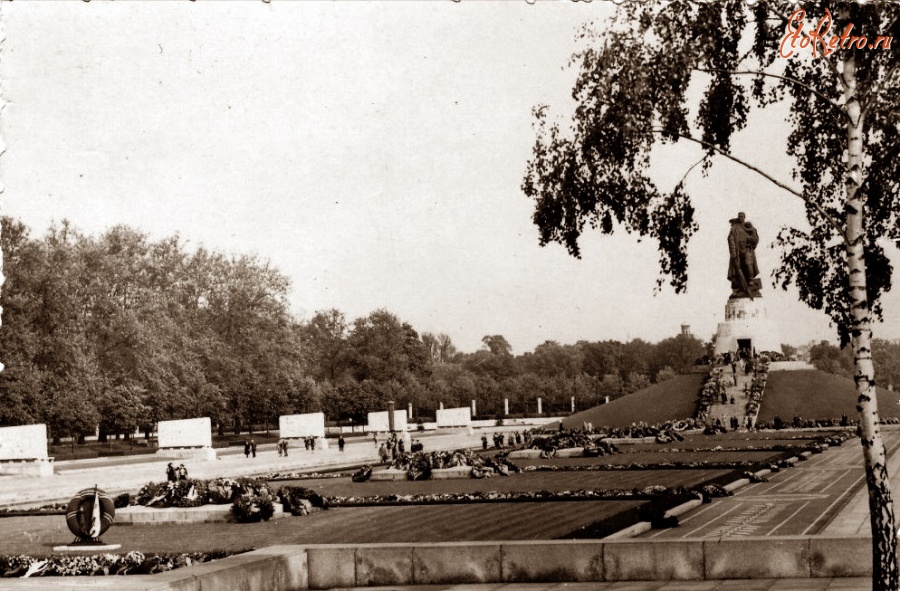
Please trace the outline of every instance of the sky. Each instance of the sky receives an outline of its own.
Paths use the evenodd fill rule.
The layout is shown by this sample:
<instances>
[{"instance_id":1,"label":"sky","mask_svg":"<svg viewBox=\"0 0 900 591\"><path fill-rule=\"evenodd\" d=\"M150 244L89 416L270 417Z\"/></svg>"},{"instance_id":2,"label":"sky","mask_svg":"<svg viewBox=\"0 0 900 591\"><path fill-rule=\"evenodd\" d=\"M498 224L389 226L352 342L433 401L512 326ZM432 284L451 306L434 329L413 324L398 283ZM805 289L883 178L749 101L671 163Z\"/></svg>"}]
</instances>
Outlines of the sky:
<instances>
[{"instance_id":1,"label":"sky","mask_svg":"<svg viewBox=\"0 0 900 591\"><path fill-rule=\"evenodd\" d=\"M719 161L706 179L695 171L687 179L701 228L690 244L688 291L677 296L669 286L654 294L658 265L654 244L626 234L585 237L581 261L571 258L559 244L540 248L530 202L519 189L534 141L531 108L546 102L558 114L569 112L575 71L566 67L576 45L577 26L591 19L600 29L615 7L608 2L274 2L78 2L2 3L0 19L5 37L0 54L0 90L6 105L0 117L2 212L24 222L36 237L64 218L91 235L123 223L159 239L176 234L189 244L232 254L253 254L272 263L291 279L290 306L300 320L321 309L337 308L352 319L385 307L420 332L448 333L461 351L477 350L484 335L503 334L519 354L543 342L642 338L653 342L675 335L685 323L698 337L709 340L722 318L730 287L726 277L728 220L743 210L759 229L764 300L786 343L797 345L836 337L825 316L798 303L796 291L773 288L770 276L779 259L771 244L782 225L804 225L801 202L736 165ZM735 142L735 152L789 181L782 110L766 109ZM655 153L652 175L671 187L700 156L693 146L675 146ZM875 336L900 339L900 289L885 297L886 320Z\"/></svg>"}]
</instances>

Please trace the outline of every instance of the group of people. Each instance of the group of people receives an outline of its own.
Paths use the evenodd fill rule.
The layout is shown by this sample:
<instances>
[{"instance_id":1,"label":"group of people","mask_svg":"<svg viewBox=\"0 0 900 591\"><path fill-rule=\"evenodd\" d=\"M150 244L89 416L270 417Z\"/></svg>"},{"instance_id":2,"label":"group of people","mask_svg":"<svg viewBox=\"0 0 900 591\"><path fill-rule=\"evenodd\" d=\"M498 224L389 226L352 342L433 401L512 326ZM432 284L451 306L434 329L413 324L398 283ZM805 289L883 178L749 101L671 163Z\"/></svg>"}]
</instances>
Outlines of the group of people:
<instances>
[{"instance_id":1,"label":"group of people","mask_svg":"<svg viewBox=\"0 0 900 591\"><path fill-rule=\"evenodd\" d=\"M186 480L188 476L188 471L183 463L176 467L170 462L166 468L166 473L167 481L174 482L181 480Z\"/></svg>"},{"instance_id":2,"label":"group of people","mask_svg":"<svg viewBox=\"0 0 900 591\"><path fill-rule=\"evenodd\" d=\"M493 434L492 439L495 448L500 449L509 446L521 446L524 440L526 444L530 442L530 437L528 431L524 435L518 431L514 431L507 433L498 432ZM487 435L483 434L481 438L483 451L488 449L488 442Z\"/></svg>"},{"instance_id":3,"label":"group of people","mask_svg":"<svg viewBox=\"0 0 900 591\"><path fill-rule=\"evenodd\" d=\"M406 452L404 439L397 437L396 433L392 432L386 441L381 443L379 447L379 456L384 464L386 462L390 459L393 463L398 457L402 457ZM374 435L376 445L378 445L377 435Z\"/></svg>"},{"instance_id":4,"label":"group of people","mask_svg":"<svg viewBox=\"0 0 900 591\"><path fill-rule=\"evenodd\" d=\"M373 434L373 439L378 449L379 456L383 464L389 461L394 462L399 458L402 458L407 451L403 438L398 438L396 432L391 432L387 440L379 444L377 434ZM411 441L409 452L414 453L424 451L424 445L417 439Z\"/></svg>"},{"instance_id":5,"label":"group of people","mask_svg":"<svg viewBox=\"0 0 900 591\"><path fill-rule=\"evenodd\" d=\"M255 440L251 439L244 442L244 451L245 457L249 458L252 453L252 457L256 457L257 444L256 444Z\"/></svg>"},{"instance_id":6,"label":"group of people","mask_svg":"<svg viewBox=\"0 0 900 591\"><path fill-rule=\"evenodd\" d=\"M276 448L280 457L288 457L288 440L281 438L276 444Z\"/></svg>"}]
</instances>

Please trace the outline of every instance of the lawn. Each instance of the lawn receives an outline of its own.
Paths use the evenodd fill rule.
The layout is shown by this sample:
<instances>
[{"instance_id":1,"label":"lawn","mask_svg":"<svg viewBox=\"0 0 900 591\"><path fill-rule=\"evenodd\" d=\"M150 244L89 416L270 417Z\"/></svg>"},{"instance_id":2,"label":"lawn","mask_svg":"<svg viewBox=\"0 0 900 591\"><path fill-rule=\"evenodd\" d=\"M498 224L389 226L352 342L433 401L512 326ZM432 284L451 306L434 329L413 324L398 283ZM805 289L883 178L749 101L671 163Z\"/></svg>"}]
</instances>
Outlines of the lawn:
<instances>
[{"instance_id":1,"label":"lawn","mask_svg":"<svg viewBox=\"0 0 900 591\"><path fill-rule=\"evenodd\" d=\"M613 465L641 464L649 467L657 464L668 463L711 462L721 463L754 462L767 462L782 455L783 452L768 450L764 451L686 451L675 453L662 453L650 451L638 451L595 458L578 457L574 458L535 459L517 459L513 462L522 467L551 465L568 466Z\"/></svg>"},{"instance_id":2,"label":"lawn","mask_svg":"<svg viewBox=\"0 0 900 591\"><path fill-rule=\"evenodd\" d=\"M854 382L849 379L817 370L770 371L767 383L760 406L759 422L770 422L777 416L789 423L794 415L809 419L839 418L844 414L854 420L857 416L856 406L857 396ZM899 416L895 393L879 388L880 412L881 419Z\"/></svg>"},{"instance_id":3,"label":"lawn","mask_svg":"<svg viewBox=\"0 0 900 591\"><path fill-rule=\"evenodd\" d=\"M237 551L282 544L317 544L513 540L544 540L562 537L586 525L640 506L643 500L539 503L493 503L489 504L334 508L302 517L290 517L252 524L153 525L113 526L103 537L104 542L122 544L121 553L136 550L147 553L202 551L221 549ZM4 535L0 540L0 554L52 554L52 547L73 540L62 516L3 518Z\"/></svg>"},{"instance_id":4,"label":"lawn","mask_svg":"<svg viewBox=\"0 0 900 591\"><path fill-rule=\"evenodd\" d=\"M622 397L605 404L571 415L562 421L565 428L581 428L586 421L597 427L608 427L623 428L631 426L637 417L648 424L687 419L695 415L701 385L706 374L683 374L666 381Z\"/></svg>"},{"instance_id":5,"label":"lawn","mask_svg":"<svg viewBox=\"0 0 900 591\"><path fill-rule=\"evenodd\" d=\"M282 486L300 486L312 489L323 496L336 496L353 497L395 494L399 495L488 492L519 492L562 491L584 489L606 490L642 488L655 485L666 486L696 486L727 474L730 470L675 469L671 470L576 472L526 472L505 477L496 476L488 479L431 480L423 481L389 481L354 483L349 478L307 479L272 483L276 488Z\"/></svg>"}]
</instances>

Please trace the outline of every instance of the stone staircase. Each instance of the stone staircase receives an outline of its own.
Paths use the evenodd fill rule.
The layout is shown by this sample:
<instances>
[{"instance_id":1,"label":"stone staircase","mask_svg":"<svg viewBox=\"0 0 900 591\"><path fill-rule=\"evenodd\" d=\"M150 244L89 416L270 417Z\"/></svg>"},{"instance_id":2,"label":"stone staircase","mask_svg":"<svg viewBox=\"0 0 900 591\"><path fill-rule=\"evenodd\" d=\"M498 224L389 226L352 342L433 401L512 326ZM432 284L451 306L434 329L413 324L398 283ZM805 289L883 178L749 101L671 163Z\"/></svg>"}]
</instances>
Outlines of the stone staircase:
<instances>
[{"instance_id":1,"label":"stone staircase","mask_svg":"<svg viewBox=\"0 0 900 591\"><path fill-rule=\"evenodd\" d=\"M737 383L735 384L730 367L722 375L722 380L725 385L726 396L728 401L723 404L720 399L710 407L708 422L713 424L718 418L726 428L731 429L731 419L736 416L740 429L747 429L747 406L748 398L744 388L749 388L753 378L753 373L746 375L739 369L736 375ZM730 404L733 397L735 404Z\"/></svg>"}]
</instances>

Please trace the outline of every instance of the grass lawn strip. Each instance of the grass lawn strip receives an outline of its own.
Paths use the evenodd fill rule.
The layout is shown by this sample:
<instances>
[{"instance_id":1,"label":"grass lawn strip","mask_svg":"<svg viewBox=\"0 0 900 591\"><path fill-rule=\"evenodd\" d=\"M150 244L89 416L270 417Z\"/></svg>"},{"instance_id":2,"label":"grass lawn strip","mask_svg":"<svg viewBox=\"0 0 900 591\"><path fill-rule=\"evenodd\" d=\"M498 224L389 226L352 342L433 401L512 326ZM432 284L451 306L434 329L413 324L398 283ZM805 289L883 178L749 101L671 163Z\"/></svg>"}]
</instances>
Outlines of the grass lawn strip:
<instances>
[{"instance_id":1,"label":"grass lawn strip","mask_svg":"<svg viewBox=\"0 0 900 591\"><path fill-rule=\"evenodd\" d=\"M640 506L643 500L591 501L577 503L508 503L457 505L336 508L302 517L250 524L223 523L190 525L139 525L111 528L103 537L104 542L122 544L121 552L135 550L143 552L183 552L219 549L236 551L285 544L333 544L450 541L472 541L554 539L602 518ZM17 517L4 520L4 535L0 540L0 554L50 555L53 546L70 541L72 537L62 518L54 517Z\"/></svg>"}]
</instances>

